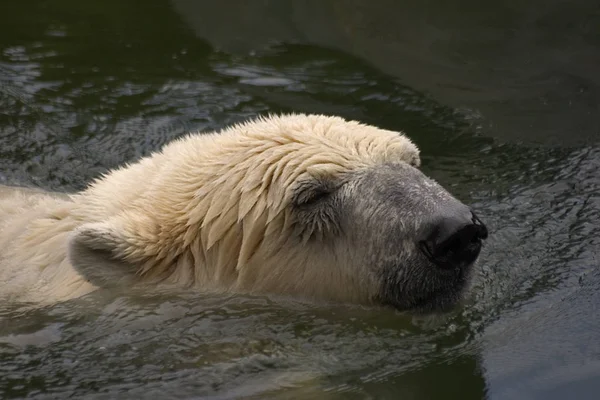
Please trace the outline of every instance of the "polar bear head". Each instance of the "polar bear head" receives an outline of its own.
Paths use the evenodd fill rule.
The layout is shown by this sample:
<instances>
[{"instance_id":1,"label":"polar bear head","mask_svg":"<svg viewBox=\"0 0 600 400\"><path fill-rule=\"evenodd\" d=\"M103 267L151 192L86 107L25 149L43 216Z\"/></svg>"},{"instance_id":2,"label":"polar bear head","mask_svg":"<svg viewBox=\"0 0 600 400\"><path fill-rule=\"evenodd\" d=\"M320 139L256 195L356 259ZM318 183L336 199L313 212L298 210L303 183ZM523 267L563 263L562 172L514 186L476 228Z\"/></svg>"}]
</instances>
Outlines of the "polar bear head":
<instances>
[{"instance_id":1,"label":"polar bear head","mask_svg":"<svg viewBox=\"0 0 600 400\"><path fill-rule=\"evenodd\" d=\"M400 310L425 312L449 309L461 299L488 230L470 209L419 170L419 149L404 135L336 117L313 115L284 115L258 119L214 133L189 135L166 146L162 151L104 176L74 199L79 217L83 222L69 237L69 260L76 270L96 286L167 283L222 291L289 295L319 300L386 304Z\"/></svg>"}]
</instances>

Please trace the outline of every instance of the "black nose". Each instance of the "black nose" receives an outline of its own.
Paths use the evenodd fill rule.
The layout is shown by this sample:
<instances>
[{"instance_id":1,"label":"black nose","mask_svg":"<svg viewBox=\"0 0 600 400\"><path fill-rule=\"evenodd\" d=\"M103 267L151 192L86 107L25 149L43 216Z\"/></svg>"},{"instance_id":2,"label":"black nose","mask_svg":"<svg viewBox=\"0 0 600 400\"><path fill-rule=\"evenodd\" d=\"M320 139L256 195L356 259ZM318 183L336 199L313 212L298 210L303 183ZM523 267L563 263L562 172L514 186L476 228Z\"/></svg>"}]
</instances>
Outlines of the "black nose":
<instances>
[{"instance_id":1,"label":"black nose","mask_svg":"<svg viewBox=\"0 0 600 400\"><path fill-rule=\"evenodd\" d=\"M424 236L424 239L419 242L420 248L430 261L441 268L447 269L466 266L473 263L479 255L482 245L482 240L486 239L488 235L488 231L485 225L470 211L468 217L451 216L440 218L430 226Z\"/></svg>"}]
</instances>

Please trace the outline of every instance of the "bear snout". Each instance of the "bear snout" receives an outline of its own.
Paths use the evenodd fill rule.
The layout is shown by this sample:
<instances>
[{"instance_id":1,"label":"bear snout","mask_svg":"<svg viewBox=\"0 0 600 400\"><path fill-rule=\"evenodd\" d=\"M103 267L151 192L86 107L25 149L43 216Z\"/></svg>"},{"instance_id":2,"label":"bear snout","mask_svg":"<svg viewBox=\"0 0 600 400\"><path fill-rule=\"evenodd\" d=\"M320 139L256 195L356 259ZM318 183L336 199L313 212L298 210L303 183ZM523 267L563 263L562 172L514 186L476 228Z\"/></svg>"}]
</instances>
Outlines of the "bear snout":
<instances>
[{"instance_id":1,"label":"bear snout","mask_svg":"<svg viewBox=\"0 0 600 400\"><path fill-rule=\"evenodd\" d=\"M467 267L476 261L482 247L482 242L488 237L488 230L484 223L470 210L462 215L454 215L434 218L427 226L424 232L423 239L419 240L418 244L420 249L423 253L433 264L442 269L450 269Z\"/></svg>"}]
</instances>

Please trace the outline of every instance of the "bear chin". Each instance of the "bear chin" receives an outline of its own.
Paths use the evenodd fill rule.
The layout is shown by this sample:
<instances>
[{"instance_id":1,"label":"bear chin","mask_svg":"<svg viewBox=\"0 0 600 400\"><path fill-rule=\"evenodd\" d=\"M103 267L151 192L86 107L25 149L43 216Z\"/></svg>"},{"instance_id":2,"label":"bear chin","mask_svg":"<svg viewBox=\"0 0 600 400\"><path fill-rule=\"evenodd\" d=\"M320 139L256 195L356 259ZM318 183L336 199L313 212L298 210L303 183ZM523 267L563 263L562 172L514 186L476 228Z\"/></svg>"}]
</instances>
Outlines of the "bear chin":
<instances>
[{"instance_id":1,"label":"bear chin","mask_svg":"<svg viewBox=\"0 0 600 400\"><path fill-rule=\"evenodd\" d=\"M475 263L467 265L458 265L442 271L436 271L438 276L423 276L422 281L429 282L429 286L425 285L416 290L407 289L398 277L397 271L404 269L397 266L382 277L382 284L380 290L380 294L376 297L376 301L386 307L390 307L398 311L421 315L428 314L448 313L456 309L465 299L472 282L472 276ZM427 265L427 268L434 270L439 268L435 265Z\"/></svg>"}]
</instances>

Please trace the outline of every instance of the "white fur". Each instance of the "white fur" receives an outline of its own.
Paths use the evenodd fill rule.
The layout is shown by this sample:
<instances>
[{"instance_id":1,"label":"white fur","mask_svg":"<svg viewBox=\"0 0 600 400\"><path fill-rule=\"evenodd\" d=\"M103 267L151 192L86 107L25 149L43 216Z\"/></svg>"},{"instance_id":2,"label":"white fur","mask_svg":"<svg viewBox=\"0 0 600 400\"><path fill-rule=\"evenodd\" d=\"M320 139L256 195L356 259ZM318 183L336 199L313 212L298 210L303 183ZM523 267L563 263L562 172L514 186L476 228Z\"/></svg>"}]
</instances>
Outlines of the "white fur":
<instances>
[{"instance_id":1,"label":"white fur","mask_svg":"<svg viewBox=\"0 0 600 400\"><path fill-rule=\"evenodd\" d=\"M292 217L290 203L294 184L302 179L335 175L387 162L403 161L414 165L419 163L418 148L403 135L335 117L311 115L289 115L259 119L231 127L219 133L192 134L171 143L162 150L135 163L110 172L81 193L65 196L11 188L0 188L0 296L14 300L38 302L64 300L88 293L97 288L80 275L80 271L95 283L108 286L138 283L155 284L160 282L216 290L287 294L346 301L366 301L375 289L376 283L368 275L361 279L343 268L348 252L338 246L326 250L295 241L291 234Z\"/></svg>"}]
</instances>

